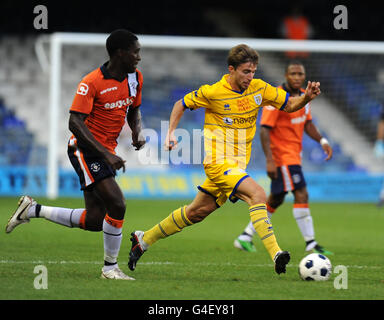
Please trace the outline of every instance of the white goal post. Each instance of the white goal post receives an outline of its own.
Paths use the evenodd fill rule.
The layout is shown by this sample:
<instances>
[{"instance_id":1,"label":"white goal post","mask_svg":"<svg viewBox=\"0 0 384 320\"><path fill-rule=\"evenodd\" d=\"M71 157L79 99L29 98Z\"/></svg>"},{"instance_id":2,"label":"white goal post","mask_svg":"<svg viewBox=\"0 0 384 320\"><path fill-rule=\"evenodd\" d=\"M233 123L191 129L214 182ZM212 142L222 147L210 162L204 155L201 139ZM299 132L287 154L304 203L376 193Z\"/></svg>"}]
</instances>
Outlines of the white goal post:
<instances>
[{"instance_id":1,"label":"white goal post","mask_svg":"<svg viewBox=\"0 0 384 320\"><path fill-rule=\"evenodd\" d=\"M345 53L384 54L384 42L343 41L311 40L304 41L267 39L241 38L196 37L184 36L172 36L138 35L139 40L143 48L163 48L218 50L226 50L240 43L245 43L259 51L284 51L328 53ZM49 74L50 83L49 94L49 137L47 171L47 197L53 199L58 196L58 178L59 174L58 161L58 130L61 89L62 50L64 45L72 45L83 46L96 45L105 46L106 39L109 34L79 33L54 33L48 36L42 36L38 38L35 45L35 49L37 57L43 70ZM44 46L49 43L49 55L46 54Z\"/></svg>"}]
</instances>

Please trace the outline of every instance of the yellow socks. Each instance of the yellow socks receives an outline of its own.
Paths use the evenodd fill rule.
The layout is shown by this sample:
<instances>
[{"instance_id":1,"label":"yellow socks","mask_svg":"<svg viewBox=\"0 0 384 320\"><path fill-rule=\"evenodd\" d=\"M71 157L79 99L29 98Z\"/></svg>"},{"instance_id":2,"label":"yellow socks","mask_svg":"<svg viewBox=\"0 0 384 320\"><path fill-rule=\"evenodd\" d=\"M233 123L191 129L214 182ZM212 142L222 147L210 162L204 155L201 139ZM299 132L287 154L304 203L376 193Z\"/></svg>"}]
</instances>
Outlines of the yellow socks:
<instances>
[{"instance_id":1,"label":"yellow socks","mask_svg":"<svg viewBox=\"0 0 384 320\"><path fill-rule=\"evenodd\" d=\"M184 206L174 211L166 218L149 230L144 232L143 240L146 244L151 245L160 239L164 238L181 231L184 227L189 226L193 224L187 217L185 212L186 206Z\"/></svg>"},{"instance_id":2,"label":"yellow socks","mask_svg":"<svg viewBox=\"0 0 384 320\"><path fill-rule=\"evenodd\" d=\"M263 203L257 204L249 207L249 211L252 223L254 227L271 257L272 261L273 260L277 252L281 250L277 243L276 238L274 234L272 225L269 219L268 220L266 205Z\"/></svg>"},{"instance_id":3,"label":"yellow socks","mask_svg":"<svg viewBox=\"0 0 384 320\"><path fill-rule=\"evenodd\" d=\"M186 216L186 206L184 206L174 211L170 215L150 229L144 232L143 240L146 244L151 245L157 241L179 232L184 228L193 224ZM263 202L262 204L253 205L249 209L251 221L255 229L262 241L272 260L273 260L277 252L282 251L278 245L273 230L272 225L268 219L266 206Z\"/></svg>"}]
</instances>

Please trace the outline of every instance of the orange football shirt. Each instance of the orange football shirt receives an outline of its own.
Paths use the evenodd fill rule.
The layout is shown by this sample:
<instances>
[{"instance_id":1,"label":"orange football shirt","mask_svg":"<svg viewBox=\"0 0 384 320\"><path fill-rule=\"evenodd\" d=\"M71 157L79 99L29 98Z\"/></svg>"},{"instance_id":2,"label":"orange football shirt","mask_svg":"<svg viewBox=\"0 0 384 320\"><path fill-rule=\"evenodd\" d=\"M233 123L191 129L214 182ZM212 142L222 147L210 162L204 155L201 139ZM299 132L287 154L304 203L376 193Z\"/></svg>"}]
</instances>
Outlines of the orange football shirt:
<instances>
[{"instance_id":1,"label":"orange football shirt","mask_svg":"<svg viewBox=\"0 0 384 320\"><path fill-rule=\"evenodd\" d=\"M289 165L301 165L302 159L302 143L305 123L312 119L309 103L304 108L292 113L288 113L277 109L271 106L267 106L263 108L262 116L260 121L260 125L270 127L270 146L273 158L276 166Z\"/></svg>"},{"instance_id":2,"label":"orange football shirt","mask_svg":"<svg viewBox=\"0 0 384 320\"><path fill-rule=\"evenodd\" d=\"M107 69L106 64L88 74L83 78L79 84L70 111L89 115L84 122L95 138L100 143L111 152L115 154L115 149L117 145L117 140L124 125L128 107L137 107L141 105L143 77L139 70L129 74L121 81L112 78ZM71 143L76 143L72 135Z\"/></svg>"}]
</instances>

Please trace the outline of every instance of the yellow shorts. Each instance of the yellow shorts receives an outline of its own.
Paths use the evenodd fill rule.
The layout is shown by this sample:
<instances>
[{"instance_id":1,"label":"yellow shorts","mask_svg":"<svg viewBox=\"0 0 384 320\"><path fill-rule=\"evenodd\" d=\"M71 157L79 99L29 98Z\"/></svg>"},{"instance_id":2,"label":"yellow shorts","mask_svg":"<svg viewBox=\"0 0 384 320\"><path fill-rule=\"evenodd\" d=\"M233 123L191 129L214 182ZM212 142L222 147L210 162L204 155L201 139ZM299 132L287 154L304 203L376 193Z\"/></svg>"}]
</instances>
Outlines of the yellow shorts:
<instances>
[{"instance_id":1,"label":"yellow shorts","mask_svg":"<svg viewBox=\"0 0 384 320\"><path fill-rule=\"evenodd\" d=\"M242 181L249 176L245 170L241 169L235 164L230 164L225 162L224 164L217 164L213 165L211 164L204 166L205 171L207 178L202 185L196 187L201 191L214 197L218 206L219 207L223 205L229 197L230 202L235 202L239 199L235 195L237 188Z\"/></svg>"}]
</instances>

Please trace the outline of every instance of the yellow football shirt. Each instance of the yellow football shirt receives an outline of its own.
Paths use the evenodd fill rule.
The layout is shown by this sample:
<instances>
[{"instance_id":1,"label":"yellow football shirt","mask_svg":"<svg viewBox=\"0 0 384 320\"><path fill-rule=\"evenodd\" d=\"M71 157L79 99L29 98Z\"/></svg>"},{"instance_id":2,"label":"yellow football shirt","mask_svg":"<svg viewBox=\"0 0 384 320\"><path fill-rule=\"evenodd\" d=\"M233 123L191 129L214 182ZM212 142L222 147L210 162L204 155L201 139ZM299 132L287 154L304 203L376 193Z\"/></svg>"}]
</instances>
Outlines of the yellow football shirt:
<instances>
[{"instance_id":1,"label":"yellow football shirt","mask_svg":"<svg viewBox=\"0 0 384 320\"><path fill-rule=\"evenodd\" d=\"M271 105L278 109L283 110L289 98L289 94L282 89L274 87L260 79L253 79L246 91L240 92L233 90L227 80L228 74L225 74L221 80L211 85L203 85L197 90L191 92L184 96L183 101L183 105L192 110L205 107L204 139L205 156L204 165L217 164L228 162L236 164L240 169L245 169L250 159L252 142L256 131L256 122L259 109L265 105Z\"/></svg>"}]
</instances>

